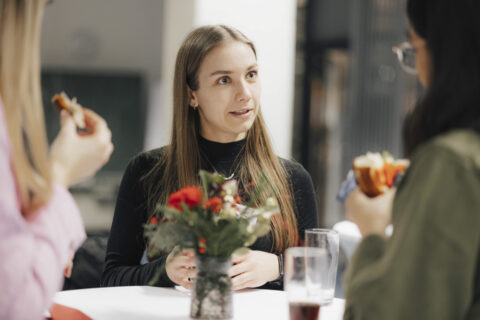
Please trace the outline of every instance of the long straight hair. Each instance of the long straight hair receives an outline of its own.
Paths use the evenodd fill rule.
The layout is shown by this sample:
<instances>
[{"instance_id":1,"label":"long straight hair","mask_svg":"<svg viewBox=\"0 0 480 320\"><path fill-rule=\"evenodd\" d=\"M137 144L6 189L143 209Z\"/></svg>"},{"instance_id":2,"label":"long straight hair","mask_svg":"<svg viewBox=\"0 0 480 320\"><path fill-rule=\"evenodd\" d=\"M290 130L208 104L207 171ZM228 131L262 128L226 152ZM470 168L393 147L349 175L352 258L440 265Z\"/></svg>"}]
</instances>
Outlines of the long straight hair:
<instances>
[{"instance_id":1,"label":"long straight hair","mask_svg":"<svg viewBox=\"0 0 480 320\"><path fill-rule=\"evenodd\" d=\"M200 123L198 115L189 104L188 88L194 91L198 89L198 71L203 60L210 51L227 41L239 41L249 45L256 56L254 44L238 30L222 25L200 27L191 32L184 41L177 54L174 77L173 108L173 123L170 143L166 148L166 153L146 176L145 181L149 209L152 214L158 203L166 203L169 194L184 186L193 185L199 185L198 171L201 167L202 160L198 143L200 128ZM247 132L245 146L241 154L241 165L239 169L239 181L244 185L250 184L257 185L262 179L263 175L271 185L272 190L280 206L281 214L272 217L273 251L282 252L286 248L294 245L298 242L297 222L293 208L291 188L286 171L273 152L260 109L252 126Z\"/></svg>"},{"instance_id":2,"label":"long straight hair","mask_svg":"<svg viewBox=\"0 0 480 320\"><path fill-rule=\"evenodd\" d=\"M424 39L431 58L432 73L429 77L429 84L424 96L418 103L412 113L408 116L404 126L405 144L406 153L410 154L424 142L435 136L453 129L471 128L480 134L480 2L473 0L407 0L407 14L412 27L418 35Z\"/></svg>"},{"instance_id":3,"label":"long straight hair","mask_svg":"<svg viewBox=\"0 0 480 320\"><path fill-rule=\"evenodd\" d=\"M47 153L48 145L46 135L40 85L39 39L44 5L44 1L34 0L0 0L0 94L4 105L12 154L12 162L21 197L22 213L26 218L50 199L52 190L51 171Z\"/></svg>"}]
</instances>

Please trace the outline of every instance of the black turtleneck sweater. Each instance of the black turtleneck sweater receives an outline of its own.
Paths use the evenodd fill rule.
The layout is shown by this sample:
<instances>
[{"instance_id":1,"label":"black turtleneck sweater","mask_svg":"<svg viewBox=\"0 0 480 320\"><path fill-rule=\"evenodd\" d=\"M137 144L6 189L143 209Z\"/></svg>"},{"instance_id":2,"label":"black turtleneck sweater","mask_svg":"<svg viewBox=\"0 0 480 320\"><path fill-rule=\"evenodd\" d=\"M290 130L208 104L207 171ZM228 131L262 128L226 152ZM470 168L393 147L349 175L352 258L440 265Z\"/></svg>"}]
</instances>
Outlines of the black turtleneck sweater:
<instances>
[{"instance_id":1,"label":"black turtleneck sweater","mask_svg":"<svg viewBox=\"0 0 480 320\"><path fill-rule=\"evenodd\" d=\"M105 266L101 282L101 286L113 286L146 285L153 277L158 267L165 263L166 255L156 260L141 265L141 260L144 255L146 244L143 234L143 226L147 221L149 216L146 205L146 194L141 179L161 158L164 154L165 149L159 148L138 155L130 162L124 174L119 190L106 255ZM318 227L316 200L310 175L300 164L283 159L279 159L287 171L294 198L294 207L297 219L299 236L303 239L305 229ZM237 164L236 160L244 145L245 140L229 143L219 143L200 138L199 145L204 162L204 170L215 170L227 176L236 171ZM267 252L271 252L272 243L270 234L257 240L250 248ZM165 270L156 285L161 286L172 286L175 284L167 277ZM282 289L283 280L268 283L261 288Z\"/></svg>"}]
</instances>

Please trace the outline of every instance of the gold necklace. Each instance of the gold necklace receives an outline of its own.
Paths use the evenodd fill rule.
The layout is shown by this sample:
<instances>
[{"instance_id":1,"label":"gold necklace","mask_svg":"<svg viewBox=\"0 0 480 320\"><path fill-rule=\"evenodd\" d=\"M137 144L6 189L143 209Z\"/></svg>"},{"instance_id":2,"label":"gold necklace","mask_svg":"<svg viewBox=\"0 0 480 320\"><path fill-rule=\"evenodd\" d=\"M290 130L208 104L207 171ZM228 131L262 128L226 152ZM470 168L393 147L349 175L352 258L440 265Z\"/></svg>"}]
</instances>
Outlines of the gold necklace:
<instances>
[{"instance_id":1,"label":"gold necklace","mask_svg":"<svg viewBox=\"0 0 480 320\"><path fill-rule=\"evenodd\" d=\"M216 168L213 164L208 158L204 152L204 151L200 149L200 151L203 159L204 158L206 160L209 165L214 171L215 172L220 174ZM236 170L237 170L240 164L241 163L237 163L230 175L227 177L225 177L225 180L229 180L233 178L234 178ZM237 162L238 156L239 156L241 152L239 152L232 163L232 167Z\"/></svg>"}]
</instances>

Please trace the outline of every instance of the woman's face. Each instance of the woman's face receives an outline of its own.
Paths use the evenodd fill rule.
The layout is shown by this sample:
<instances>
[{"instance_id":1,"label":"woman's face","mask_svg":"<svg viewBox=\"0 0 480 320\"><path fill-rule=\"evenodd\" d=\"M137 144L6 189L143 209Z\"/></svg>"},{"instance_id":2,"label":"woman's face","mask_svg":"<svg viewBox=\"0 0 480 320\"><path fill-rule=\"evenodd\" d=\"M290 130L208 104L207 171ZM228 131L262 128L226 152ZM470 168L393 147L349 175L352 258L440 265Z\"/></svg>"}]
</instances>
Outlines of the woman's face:
<instances>
[{"instance_id":1,"label":"woman's face","mask_svg":"<svg viewBox=\"0 0 480 320\"><path fill-rule=\"evenodd\" d=\"M409 41L416 52L416 60L415 62L419 80L424 87L428 87L430 82L431 72L431 56L429 52L424 39L418 35L411 26L409 30L410 39Z\"/></svg>"},{"instance_id":2,"label":"woman's face","mask_svg":"<svg viewBox=\"0 0 480 320\"><path fill-rule=\"evenodd\" d=\"M258 68L255 54L250 46L240 41L228 41L215 48L206 55L200 66L198 74L198 89L190 92L190 107L198 107L200 119L200 135L206 139L223 143L237 141L243 139L253 123L258 112L261 88L258 76Z\"/></svg>"}]
</instances>

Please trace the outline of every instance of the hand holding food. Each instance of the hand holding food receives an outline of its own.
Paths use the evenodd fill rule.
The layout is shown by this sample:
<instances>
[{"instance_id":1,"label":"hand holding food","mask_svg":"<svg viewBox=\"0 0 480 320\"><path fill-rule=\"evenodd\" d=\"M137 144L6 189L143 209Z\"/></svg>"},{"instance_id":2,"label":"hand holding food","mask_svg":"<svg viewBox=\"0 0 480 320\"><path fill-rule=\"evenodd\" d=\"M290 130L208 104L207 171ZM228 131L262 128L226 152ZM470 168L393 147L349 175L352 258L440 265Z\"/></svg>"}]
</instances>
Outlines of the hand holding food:
<instances>
[{"instance_id":1,"label":"hand holding food","mask_svg":"<svg viewBox=\"0 0 480 320\"><path fill-rule=\"evenodd\" d=\"M382 194L372 198L367 196L357 188L349 194L345 202L347 219L356 224L362 236L366 236L370 234L376 234L385 237L388 235L387 230L387 226L391 224L392 214L392 206L396 191L396 188L391 188Z\"/></svg>"},{"instance_id":2,"label":"hand holding food","mask_svg":"<svg viewBox=\"0 0 480 320\"><path fill-rule=\"evenodd\" d=\"M63 99L67 96L60 94L54 101L58 107L67 110L61 112L61 129L51 147L50 153L53 169L53 175L54 181L68 188L73 183L92 176L108 161L113 150L113 145L111 142L111 133L104 119L94 112L79 105L75 101ZM74 103L67 105L70 107L74 105L73 109L66 109L63 103L69 101ZM79 123L80 116L74 116L80 113L84 123ZM76 131L83 126L84 131Z\"/></svg>"}]
</instances>

